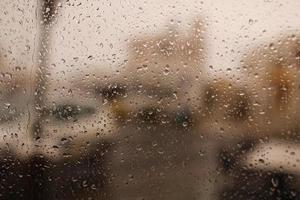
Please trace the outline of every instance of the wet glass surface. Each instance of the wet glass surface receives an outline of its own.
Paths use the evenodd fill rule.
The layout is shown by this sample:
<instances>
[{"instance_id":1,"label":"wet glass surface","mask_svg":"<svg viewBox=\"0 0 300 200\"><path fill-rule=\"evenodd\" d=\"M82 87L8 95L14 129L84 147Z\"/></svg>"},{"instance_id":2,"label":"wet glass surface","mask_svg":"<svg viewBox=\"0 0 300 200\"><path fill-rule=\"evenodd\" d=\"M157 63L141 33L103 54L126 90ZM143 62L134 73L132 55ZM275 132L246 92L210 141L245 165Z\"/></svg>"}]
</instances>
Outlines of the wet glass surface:
<instances>
[{"instance_id":1,"label":"wet glass surface","mask_svg":"<svg viewBox=\"0 0 300 200\"><path fill-rule=\"evenodd\" d=\"M210 1L185 0L181 1L121 1L69 0L1 0L0 5L0 150L0 199L106 199L110 200L195 199L227 200L265 199L300 199L300 139L299 135L300 99L300 31L299 16L300 2L296 0Z\"/></svg>"}]
</instances>

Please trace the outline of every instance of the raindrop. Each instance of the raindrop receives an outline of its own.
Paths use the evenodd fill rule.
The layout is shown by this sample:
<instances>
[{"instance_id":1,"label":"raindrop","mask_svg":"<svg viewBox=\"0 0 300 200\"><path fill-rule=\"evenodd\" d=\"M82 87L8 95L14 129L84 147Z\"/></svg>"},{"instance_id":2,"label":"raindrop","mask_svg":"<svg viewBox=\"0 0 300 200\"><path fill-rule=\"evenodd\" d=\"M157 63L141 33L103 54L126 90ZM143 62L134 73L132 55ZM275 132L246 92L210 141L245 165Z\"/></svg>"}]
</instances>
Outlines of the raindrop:
<instances>
[{"instance_id":1,"label":"raindrop","mask_svg":"<svg viewBox=\"0 0 300 200\"><path fill-rule=\"evenodd\" d=\"M253 19L249 19L248 23L251 25L254 23Z\"/></svg>"},{"instance_id":2,"label":"raindrop","mask_svg":"<svg viewBox=\"0 0 300 200\"><path fill-rule=\"evenodd\" d=\"M170 72L170 68L169 65L166 65L164 69L163 74L167 76Z\"/></svg>"}]
</instances>

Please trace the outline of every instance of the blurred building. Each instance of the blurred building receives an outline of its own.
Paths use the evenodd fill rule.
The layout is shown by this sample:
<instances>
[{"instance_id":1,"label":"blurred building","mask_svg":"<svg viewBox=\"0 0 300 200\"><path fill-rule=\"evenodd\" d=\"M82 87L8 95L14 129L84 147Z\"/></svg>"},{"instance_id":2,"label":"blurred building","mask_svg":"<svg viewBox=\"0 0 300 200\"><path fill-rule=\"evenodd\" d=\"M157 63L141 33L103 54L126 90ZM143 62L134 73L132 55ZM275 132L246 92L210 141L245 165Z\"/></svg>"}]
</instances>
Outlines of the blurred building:
<instances>
[{"instance_id":1,"label":"blurred building","mask_svg":"<svg viewBox=\"0 0 300 200\"><path fill-rule=\"evenodd\" d=\"M254 122L253 130L256 130L257 135L280 135L288 137L297 135L297 130L299 130L300 102L299 90L300 82L299 70L300 70L299 56L300 48L300 40L298 35L292 34L284 35L260 46L249 52L242 62L242 65L245 70L244 83L252 99L251 111L256 115L253 118Z\"/></svg>"},{"instance_id":2,"label":"blurred building","mask_svg":"<svg viewBox=\"0 0 300 200\"><path fill-rule=\"evenodd\" d=\"M201 74L204 69L204 34L203 25L201 20L195 20L189 31L185 34L171 26L168 30L157 35L147 37L141 36L131 40L128 47L128 61L122 72L121 78L126 86L126 97L119 103L123 106L119 111L126 114L125 121L155 121L161 123L176 123L186 125L198 109L196 101L199 99L196 92L201 81Z\"/></svg>"},{"instance_id":3,"label":"blurred building","mask_svg":"<svg viewBox=\"0 0 300 200\"><path fill-rule=\"evenodd\" d=\"M251 51L241 63L245 73L240 84L247 92L249 100L247 111L249 113L248 122L249 120L247 137L243 137L224 145L220 145L219 164L224 182L219 188L219 199L299 199L299 169L298 165L299 139L299 88L300 84L299 69L299 52L300 48L299 37L293 33L287 36L282 36ZM230 99L234 99L234 95L230 95ZM244 127L241 122L240 127ZM211 97L217 95L208 95Z\"/></svg>"}]
</instances>

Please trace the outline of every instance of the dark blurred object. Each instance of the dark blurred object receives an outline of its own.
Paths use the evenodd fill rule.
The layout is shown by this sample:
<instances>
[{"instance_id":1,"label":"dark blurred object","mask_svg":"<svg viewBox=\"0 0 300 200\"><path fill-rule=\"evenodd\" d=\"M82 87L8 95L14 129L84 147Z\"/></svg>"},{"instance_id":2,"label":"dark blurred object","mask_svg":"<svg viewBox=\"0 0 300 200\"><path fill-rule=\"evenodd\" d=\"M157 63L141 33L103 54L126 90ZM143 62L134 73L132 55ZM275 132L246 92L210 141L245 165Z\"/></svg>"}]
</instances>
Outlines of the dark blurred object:
<instances>
[{"instance_id":1,"label":"dark blurred object","mask_svg":"<svg viewBox=\"0 0 300 200\"><path fill-rule=\"evenodd\" d=\"M98 143L95 151L86 151L80 158L76 159L72 159L72 157L66 158L55 164L55 168L50 171L50 176L52 181L50 186L52 191L49 195L53 199L104 199L102 200L110 199L109 189L111 173L109 169L110 168L109 161L110 156L109 150L112 146L111 142L102 141Z\"/></svg>"},{"instance_id":2,"label":"dark blurred object","mask_svg":"<svg viewBox=\"0 0 300 200\"><path fill-rule=\"evenodd\" d=\"M41 8L42 6L41 12L42 18L44 23L47 24L51 23L54 20L57 13L57 5L60 0L43 0L42 3Z\"/></svg>"},{"instance_id":3,"label":"dark blurred object","mask_svg":"<svg viewBox=\"0 0 300 200\"><path fill-rule=\"evenodd\" d=\"M220 199L225 200L254 200L258 199L269 200L295 200L300 199L299 186L295 185L295 177L291 175L279 172L270 171L266 172L251 170L235 170L234 173L227 175L232 179L232 183L230 185L226 185L224 190L221 193Z\"/></svg>"},{"instance_id":4,"label":"dark blurred object","mask_svg":"<svg viewBox=\"0 0 300 200\"><path fill-rule=\"evenodd\" d=\"M51 189L49 187L49 179L48 181L49 171L54 167L50 162L43 158L38 156L34 156L27 160L20 160L15 158L11 156L6 156L8 157L2 158L0 175L1 177L1 191L0 193L1 199L33 199L31 200L40 199L48 199L51 193Z\"/></svg>"},{"instance_id":5,"label":"dark blurred object","mask_svg":"<svg viewBox=\"0 0 300 200\"><path fill-rule=\"evenodd\" d=\"M120 85L122 84L114 83L106 86L107 87L96 88L96 95L102 96L105 99L109 101L112 101L121 97L125 95L126 93L126 86Z\"/></svg>"},{"instance_id":6,"label":"dark blurred object","mask_svg":"<svg viewBox=\"0 0 300 200\"><path fill-rule=\"evenodd\" d=\"M211 117L216 119L218 118L226 120L224 121L241 122L245 121L250 118L251 114L250 106L251 106L250 98L245 88L238 86L233 83L223 80L212 84L208 84L205 86L204 93L203 103L206 114L207 117Z\"/></svg>"},{"instance_id":7,"label":"dark blurred object","mask_svg":"<svg viewBox=\"0 0 300 200\"><path fill-rule=\"evenodd\" d=\"M276 169L277 162L268 159L272 154L260 150L261 146L257 141L246 141L241 142L236 145L231 145L225 148L223 148L220 154L221 168L224 178L224 183L221 187L219 198L223 200L251 200L258 199L271 200L275 199L282 200L295 200L300 198L299 183L300 180L298 175L291 173L288 169L283 166L279 169ZM244 166L252 156L251 151L254 154L257 165L254 165ZM257 156L256 151L264 155L264 159ZM267 151L272 151L277 148L268 148L268 146L264 144L263 146L267 146ZM259 166L265 166L265 169L264 169Z\"/></svg>"},{"instance_id":8,"label":"dark blurred object","mask_svg":"<svg viewBox=\"0 0 300 200\"><path fill-rule=\"evenodd\" d=\"M107 161L109 156L109 150L111 147L111 143L107 143L103 141L98 143L96 150L93 152L87 152L83 156L78 159L66 158L62 158L56 162L48 160L40 155L35 155L28 159L24 160L17 159L12 156L7 156L6 158L2 158L2 162L0 164L0 174L1 178L0 183L0 199L27 199L38 200L42 199L46 200L59 199L87 199L89 198L110 199L109 187L109 180L111 175L109 171L109 166Z\"/></svg>"}]
</instances>

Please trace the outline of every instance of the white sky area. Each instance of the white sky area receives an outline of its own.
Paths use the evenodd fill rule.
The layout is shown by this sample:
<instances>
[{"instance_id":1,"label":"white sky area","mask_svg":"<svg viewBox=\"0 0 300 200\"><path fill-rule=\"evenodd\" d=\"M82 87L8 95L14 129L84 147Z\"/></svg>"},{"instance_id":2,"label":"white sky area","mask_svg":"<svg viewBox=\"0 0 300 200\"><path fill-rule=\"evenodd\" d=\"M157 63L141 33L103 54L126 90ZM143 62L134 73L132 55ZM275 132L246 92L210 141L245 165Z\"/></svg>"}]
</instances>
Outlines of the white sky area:
<instances>
[{"instance_id":1,"label":"white sky area","mask_svg":"<svg viewBox=\"0 0 300 200\"><path fill-rule=\"evenodd\" d=\"M62 7L59 12L57 23L53 27L54 32L51 43L52 48L50 60L52 73L55 77L64 76L63 70L67 73L74 70L83 69L89 66L104 67L119 68L127 58L126 51L128 41L144 34L154 34L165 30L172 19L181 31L187 30L195 17L201 16L206 24L206 43L207 59L204 68L207 69L210 64L216 69L236 68L243 54L259 44L266 42L282 33L298 32L300 28L300 0L294 0L184 0L150 0L146 1L130 0L113 1L93 0L70 0L68 4L62 1ZM34 52L38 42L35 38L38 25L35 9L39 0L0 0L0 43L2 58L11 67L18 65L22 67L31 68L35 66Z\"/></svg>"}]
</instances>

